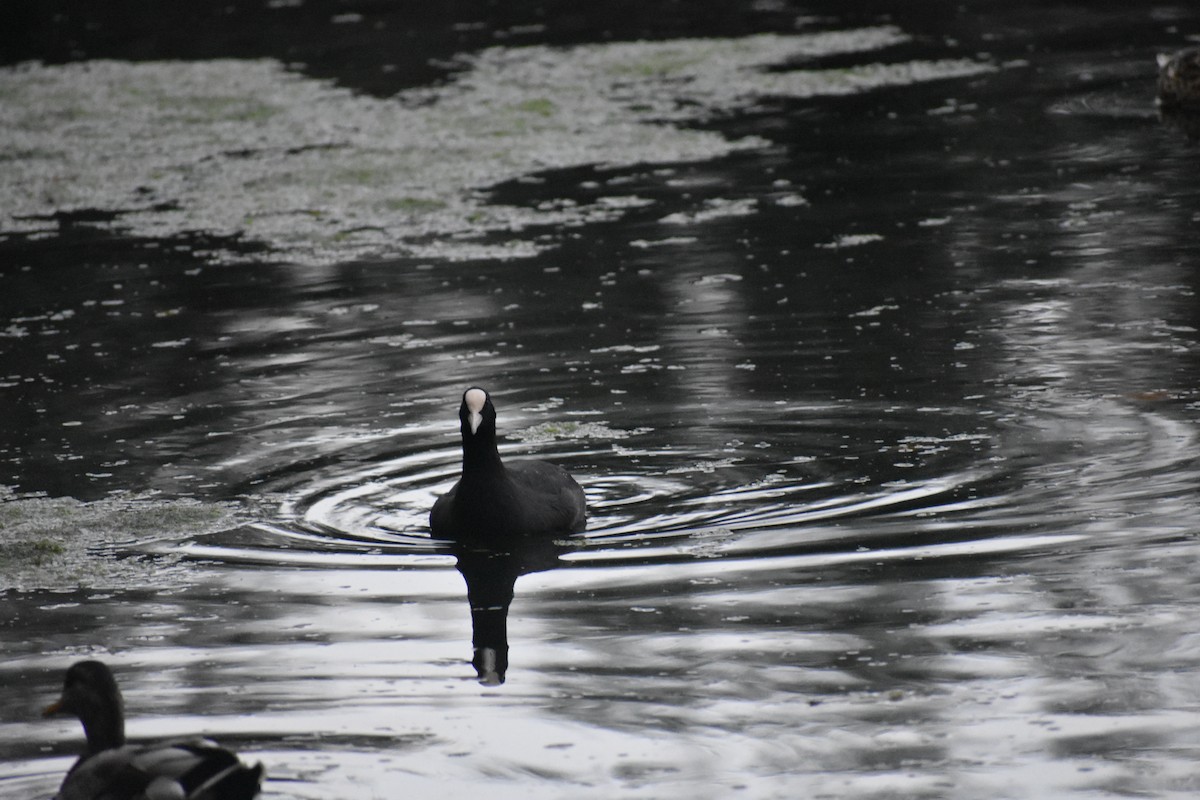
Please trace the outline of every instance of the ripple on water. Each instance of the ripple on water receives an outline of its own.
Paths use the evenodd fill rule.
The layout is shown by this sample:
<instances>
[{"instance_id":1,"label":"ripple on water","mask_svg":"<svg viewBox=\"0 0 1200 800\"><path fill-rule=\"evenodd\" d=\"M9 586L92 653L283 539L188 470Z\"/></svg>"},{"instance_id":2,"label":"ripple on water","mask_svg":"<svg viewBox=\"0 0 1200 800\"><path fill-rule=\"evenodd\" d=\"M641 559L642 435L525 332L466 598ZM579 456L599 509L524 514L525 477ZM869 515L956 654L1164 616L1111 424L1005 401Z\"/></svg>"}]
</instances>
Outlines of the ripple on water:
<instances>
[{"instance_id":1,"label":"ripple on water","mask_svg":"<svg viewBox=\"0 0 1200 800\"><path fill-rule=\"evenodd\" d=\"M847 430L861 428L857 447L821 456L795 458L792 451L815 452L819 442L763 449L750 445L718 448L638 446L643 430L608 441L604 423L592 423L588 434L555 436L550 428L539 428L521 443L502 445L506 459L532 453L563 465L584 484L589 506L589 529L564 541L554 564L576 568L675 564L723 559L762 563L753 568L791 569L800 564L962 557L1054 547L1110 533L1130 521L1132 507L1164 512L1196 470L1191 427L1116 400L1096 399L1093 419L1104 418L1104 427L1040 408L1036 415L1012 414L982 426L969 410L889 409L885 432L867 420L827 419L821 424ZM459 477L459 448L441 446L320 473L307 483L293 475L278 516L235 531L195 537L182 551L196 557L239 562L356 568L444 567L454 563L448 544L429 538L427 509ZM930 416L942 418L943 436L904 432L931 429ZM686 569L699 574L713 568L695 565Z\"/></svg>"},{"instance_id":2,"label":"ripple on water","mask_svg":"<svg viewBox=\"0 0 1200 800\"><path fill-rule=\"evenodd\" d=\"M979 449L989 446L989 435L975 430L969 415L949 414L957 430L942 437L896 434L906 428L893 409L886 422L892 447L882 447L879 429L863 435L861 455L848 455L842 443L833 457L794 457L793 449L808 453L821 446L817 441L767 448L721 433L726 446L714 450L692 446L642 447L639 439L651 429L616 434L602 422L590 422L583 436L576 426L563 433L535 425L533 436L518 435L522 443L501 446L506 459L531 453L561 464L581 481L589 499L588 531L564 541L561 563L579 567L735 557L749 559L805 553L855 552L863 547L930 546L930 539L912 538L912 529L921 527L925 518L965 517L998 501L981 489L1003 471L975 466ZM293 475L278 517L236 534L204 537L188 545L185 551L198 557L284 564L375 567L446 565L449 547L428 537L427 513L436 497L450 488L459 475L459 448L442 446L324 472L305 483ZM872 457L905 465L882 481L863 480L864 462ZM885 517L899 520L894 528L866 524ZM828 412L820 425L856 425L846 418L830 421ZM780 440L795 435L781 429Z\"/></svg>"},{"instance_id":3,"label":"ripple on water","mask_svg":"<svg viewBox=\"0 0 1200 800\"><path fill-rule=\"evenodd\" d=\"M996 575L987 558L1038 552L1043 563L1142 532L1138 514L1175 514L1165 501L1196 475L1195 432L1169 417L1118 399L1096 399L1089 425L1045 409L980 428L969 413L912 408L869 430L844 462L811 447L644 447L641 439L542 441L537 454L565 464L583 480L592 506L592 528L558 556L561 568L523 577L512 617L514 676L502 692L481 693L463 666L470 636L462 587L448 550L428 538L425 517L434 497L457 479L459 449L415 442L393 457L290 474L278 515L219 533L199 530L182 549L207 569L206 584L177 598L128 598L134 635L113 644L155 641L134 651L143 675L129 688L133 706L160 710L132 726L136 736L172 735L201 725L222 740L272 743L252 753L270 764L271 792L288 797L330 797L341 787L404 778L406 786L475 786L486 776L528 796L529 775L554 772L541 786L550 798L580 786L580 797L598 796L595 786L618 786L624 796L690 796L696 786L764 785L784 762L810 758L822 766L803 783L814 791L839 787L853 796L936 792L936 771L911 764L977 763L997 739L1037 722L1029 746L1042 753L1079 744L1097 724L1114 736L1188 734L1194 723L1161 715L1109 713L1111 677L1081 686L1070 664L1029 679L1031 664L1118 657L1128 662L1174 635L1182 620L1149 604L1060 608L1059 583L1034 574ZM27 757L0 774L7 788L52 789L67 759L45 759L12 740ZM195 682L217 663L225 680L244 678L254 691L229 697ZM1092 568L1145 571L1156 556L1144 550L1142 560ZM937 563L984 564L979 575L929 569ZM70 619L83 632L105 624L82 610ZM888 565L903 565L895 581L866 578ZM878 479L862 481L871 454L880 455ZM949 433L913 437L911 430L932 430L931 414ZM869 421L839 418L834 429L868 428ZM79 733L64 727L52 739L65 748ZM1112 637L1134 629L1144 647ZM506 456L535 449L524 444L506 446ZM289 666L264 676L264 661ZM728 768L711 769L713 751Z\"/></svg>"}]
</instances>

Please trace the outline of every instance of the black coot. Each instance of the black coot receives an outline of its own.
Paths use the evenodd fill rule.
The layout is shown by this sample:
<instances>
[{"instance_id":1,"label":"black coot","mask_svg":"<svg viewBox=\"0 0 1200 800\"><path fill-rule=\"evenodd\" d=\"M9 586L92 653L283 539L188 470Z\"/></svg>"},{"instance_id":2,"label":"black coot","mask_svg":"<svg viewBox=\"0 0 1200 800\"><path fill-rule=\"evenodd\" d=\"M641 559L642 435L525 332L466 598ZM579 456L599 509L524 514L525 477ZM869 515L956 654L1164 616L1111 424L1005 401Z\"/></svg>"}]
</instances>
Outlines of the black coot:
<instances>
[{"instance_id":1,"label":"black coot","mask_svg":"<svg viewBox=\"0 0 1200 800\"><path fill-rule=\"evenodd\" d=\"M543 461L527 460L505 464L501 462L496 443L496 411L488 392L473 386L465 392L459 412L463 453L461 479L435 502L429 519L434 536L458 542L500 545L519 537L565 535L581 531L586 527L585 493L572 477L559 467Z\"/></svg>"}]
</instances>

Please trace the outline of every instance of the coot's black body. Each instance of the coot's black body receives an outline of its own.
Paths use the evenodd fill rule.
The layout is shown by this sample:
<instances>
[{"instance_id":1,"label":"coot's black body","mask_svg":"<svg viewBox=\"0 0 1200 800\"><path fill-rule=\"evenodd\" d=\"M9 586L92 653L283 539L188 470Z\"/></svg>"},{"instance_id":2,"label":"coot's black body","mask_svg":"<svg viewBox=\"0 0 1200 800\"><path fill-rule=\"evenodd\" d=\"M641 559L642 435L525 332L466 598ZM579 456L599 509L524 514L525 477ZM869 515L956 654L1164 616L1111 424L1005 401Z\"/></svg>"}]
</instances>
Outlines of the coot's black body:
<instances>
[{"instance_id":1,"label":"coot's black body","mask_svg":"<svg viewBox=\"0 0 1200 800\"><path fill-rule=\"evenodd\" d=\"M530 460L502 463L496 444L496 411L488 392L474 386L465 392L459 412L461 424L463 455L461 479L434 503L429 523L435 537L462 543L477 543L495 546L521 538L566 535L584 530L586 526L586 504L583 490L573 478L558 466L542 461Z\"/></svg>"}]
</instances>

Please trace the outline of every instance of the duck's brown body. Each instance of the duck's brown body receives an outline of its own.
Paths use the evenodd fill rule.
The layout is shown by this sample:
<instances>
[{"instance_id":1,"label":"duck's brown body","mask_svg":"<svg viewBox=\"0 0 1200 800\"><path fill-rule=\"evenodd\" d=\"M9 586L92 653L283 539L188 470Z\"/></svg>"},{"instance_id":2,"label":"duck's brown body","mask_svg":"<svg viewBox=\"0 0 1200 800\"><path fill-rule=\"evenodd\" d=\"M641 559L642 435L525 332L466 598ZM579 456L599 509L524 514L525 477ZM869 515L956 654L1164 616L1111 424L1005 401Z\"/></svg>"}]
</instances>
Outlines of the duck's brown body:
<instances>
[{"instance_id":1,"label":"duck's brown body","mask_svg":"<svg viewBox=\"0 0 1200 800\"><path fill-rule=\"evenodd\" d=\"M67 672L61 698L46 709L45 714L70 713L78 717L84 726L87 749L68 773L55 800L250 800L259 794L263 771L261 763L252 767L242 763L235 754L205 739L179 740L149 745L130 745L125 743L123 704L118 686L106 665L95 660L75 663Z\"/></svg>"}]
</instances>

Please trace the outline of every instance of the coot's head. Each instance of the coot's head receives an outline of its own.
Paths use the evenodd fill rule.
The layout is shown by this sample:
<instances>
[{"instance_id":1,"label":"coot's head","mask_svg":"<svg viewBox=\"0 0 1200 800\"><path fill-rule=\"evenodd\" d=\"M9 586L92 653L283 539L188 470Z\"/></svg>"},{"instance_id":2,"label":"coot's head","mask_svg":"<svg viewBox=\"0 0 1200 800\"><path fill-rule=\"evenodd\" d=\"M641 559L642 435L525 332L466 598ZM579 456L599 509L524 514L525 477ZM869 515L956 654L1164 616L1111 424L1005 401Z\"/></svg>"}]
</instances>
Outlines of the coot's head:
<instances>
[{"instance_id":1,"label":"coot's head","mask_svg":"<svg viewBox=\"0 0 1200 800\"><path fill-rule=\"evenodd\" d=\"M464 438L473 437L495 433L496 413L489 394L480 387L470 387L464 394L459 413L461 424L461 428Z\"/></svg>"}]
</instances>

